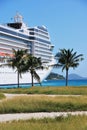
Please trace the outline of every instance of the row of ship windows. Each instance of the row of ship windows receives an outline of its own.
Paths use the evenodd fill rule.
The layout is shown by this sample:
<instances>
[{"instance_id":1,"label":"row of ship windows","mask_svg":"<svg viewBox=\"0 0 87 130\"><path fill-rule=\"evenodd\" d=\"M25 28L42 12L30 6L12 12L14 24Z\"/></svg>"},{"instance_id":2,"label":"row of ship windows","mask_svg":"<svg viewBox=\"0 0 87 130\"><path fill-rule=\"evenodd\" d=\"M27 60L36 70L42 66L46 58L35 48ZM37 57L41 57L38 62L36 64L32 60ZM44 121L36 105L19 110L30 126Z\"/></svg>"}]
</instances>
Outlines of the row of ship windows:
<instances>
[{"instance_id":1,"label":"row of ship windows","mask_svg":"<svg viewBox=\"0 0 87 130\"><path fill-rule=\"evenodd\" d=\"M47 32L47 29L42 26L38 26L36 27L42 30Z\"/></svg>"},{"instance_id":2,"label":"row of ship windows","mask_svg":"<svg viewBox=\"0 0 87 130\"><path fill-rule=\"evenodd\" d=\"M11 40L9 40L4 38L0 38L0 42L4 44L17 46L22 46L26 47L27 45L17 41L18 42Z\"/></svg>"},{"instance_id":3,"label":"row of ship windows","mask_svg":"<svg viewBox=\"0 0 87 130\"><path fill-rule=\"evenodd\" d=\"M39 55L39 53L35 53L35 55L37 55L42 58L43 57L44 58L48 58L48 59L52 57L52 54L51 56L45 55L40 53Z\"/></svg>"},{"instance_id":4,"label":"row of ship windows","mask_svg":"<svg viewBox=\"0 0 87 130\"><path fill-rule=\"evenodd\" d=\"M47 54L52 55L52 52L44 50L44 51L39 49L35 49L35 52L38 52L43 53L49 55Z\"/></svg>"},{"instance_id":5,"label":"row of ship windows","mask_svg":"<svg viewBox=\"0 0 87 130\"><path fill-rule=\"evenodd\" d=\"M19 47L24 47L24 48L27 48L25 46L20 46L20 44L18 45L18 43L15 43L15 45L14 44L12 44L13 42L7 42L7 41L0 40L0 42L2 42L3 44L5 44L5 45L2 46L6 46L6 43L8 46L13 46L13 47L19 46ZM44 50L46 51L43 51L43 47L37 47L35 46L35 48L38 48L34 50L38 52L46 53L45 52L49 54L52 54L49 50L48 48L45 48ZM31 44L30 45L28 45L28 48L31 48ZM8 43L8 44L7 43ZM9 48L9 47L8 48Z\"/></svg>"},{"instance_id":6,"label":"row of ship windows","mask_svg":"<svg viewBox=\"0 0 87 130\"><path fill-rule=\"evenodd\" d=\"M43 58L42 60L43 64L45 62L46 63L47 61L47 63L51 62L51 59L49 59Z\"/></svg>"},{"instance_id":7,"label":"row of ship windows","mask_svg":"<svg viewBox=\"0 0 87 130\"><path fill-rule=\"evenodd\" d=\"M36 48L44 50L43 49L50 51L49 47L45 46L40 45L42 46L39 45L35 45L35 49Z\"/></svg>"},{"instance_id":8,"label":"row of ship windows","mask_svg":"<svg viewBox=\"0 0 87 130\"><path fill-rule=\"evenodd\" d=\"M23 34L21 34L17 32L15 32L11 30L6 29L2 27L0 27L0 30L5 32L9 33L20 36L26 38L27 38L29 37ZM42 30L34 29L29 29L29 30L38 32L42 32L42 34L45 32L40 31ZM47 35L48 35L48 33L44 33Z\"/></svg>"},{"instance_id":9,"label":"row of ship windows","mask_svg":"<svg viewBox=\"0 0 87 130\"><path fill-rule=\"evenodd\" d=\"M1 31L12 34L18 36L25 38L28 38L29 40L29 36L27 36L23 34L21 34L17 32L3 28L4 27L0 27L0 31Z\"/></svg>"},{"instance_id":10,"label":"row of ship windows","mask_svg":"<svg viewBox=\"0 0 87 130\"><path fill-rule=\"evenodd\" d=\"M11 36L10 36L6 34L0 34L0 37L6 38L18 41L22 41L23 43L27 43L28 41L29 40L24 40Z\"/></svg>"},{"instance_id":11,"label":"row of ship windows","mask_svg":"<svg viewBox=\"0 0 87 130\"><path fill-rule=\"evenodd\" d=\"M3 45L5 43L7 43L12 46L12 42L13 44L14 42L9 41L11 42L4 41L6 42L3 41ZM35 48L39 48L35 50L39 51L37 50L40 49L44 50L43 49L43 47L39 46L40 47L36 46L35 47ZM31 48L32 47L31 44L32 43L28 44L28 48ZM45 48L45 50L49 51L49 48ZM16 46L18 46L18 43L15 43L15 47ZM0 41L2 42L1 39ZM44 51L40 51L43 52L44 52ZM49 53L51 54L50 51ZM20 47L20 44L19 45Z\"/></svg>"},{"instance_id":12,"label":"row of ship windows","mask_svg":"<svg viewBox=\"0 0 87 130\"><path fill-rule=\"evenodd\" d=\"M40 33L48 35L48 32L45 32L41 30L39 30L35 28L31 28L28 30L36 32L40 32Z\"/></svg>"},{"instance_id":13,"label":"row of ship windows","mask_svg":"<svg viewBox=\"0 0 87 130\"><path fill-rule=\"evenodd\" d=\"M19 43L19 44L15 42L15 45L13 41L12 42L10 41L4 40L0 40L0 47L5 47L9 49L9 47L12 48L18 48L22 49L20 48L25 49L32 49L32 46L30 45L25 46Z\"/></svg>"},{"instance_id":14,"label":"row of ship windows","mask_svg":"<svg viewBox=\"0 0 87 130\"><path fill-rule=\"evenodd\" d=\"M49 44L51 44L51 42L46 40L45 40L35 37L32 36L28 38L31 40L36 40L37 42L41 42Z\"/></svg>"},{"instance_id":15,"label":"row of ship windows","mask_svg":"<svg viewBox=\"0 0 87 130\"><path fill-rule=\"evenodd\" d=\"M7 49L9 48L4 48L4 49L0 47L0 51L2 52L3 50L3 53L12 53L12 48ZM22 49L20 48L14 48L17 50L18 49ZM28 50L29 53L31 53L31 50Z\"/></svg>"},{"instance_id":16,"label":"row of ship windows","mask_svg":"<svg viewBox=\"0 0 87 130\"><path fill-rule=\"evenodd\" d=\"M35 53L35 57L37 55L42 58L50 59L52 56L49 56L41 54Z\"/></svg>"},{"instance_id":17,"label":"row of ship windows","mask_svg":"<svg viewBox=\"0 0 87 130\"><path fill-rule=\"evenodd\" d=\"M52 60L50 58L42 57L41 58L42 62L48 62ZM36 57L41 57L37 55L36 55Z\"/></svg>"},{"instance_id":18,"label":"row of ship windows","mask_svg":"<svg viewBox=\"0 0 87 130\"><path fill-rule=\"evenodd\" d=\"M35 49L35 52L38 52L43 53L48 55L52 55L52 52L48 50L44 50L43 48L43 50L37 49Z\"/></svg>"},{"instance_id":19,"label":"row of ship windows","mask_svg":"<svg viewBox=\"0 0 87 130\"><path fill-rule=\"evenodd\" d=\"M0 33L0 38L5 38L7 40L12 40L18 42L24 43L25 45L25 43L29 45L31 45L31 42L30 42L26 40L24 40L10 36L3 34L5 35L1 34Z\"/></svg>"},{"instance_id":20,"label":"row of ship windows","mask_svg":"<svg viewBox=\"0 0 87 130\"><path fill-rule=\"evenodd\" d=\"M3 27L0 27L0 31L4 31L3 32L12 34L16 36L19 36L23 38L27 38L28 41L29 39L32 40L36 40L41 42L50 44L50 41L45 40L38 38L37 38L33 36L26 36L22 34L20 34L17 32L16 32L2 28Z\"/></svg>"},{"instance_id":21,"label":"row of ship windows","mask_svg":"<svg viewBox=\"0 0 87 130\"><path fill-rule=\"evenodd\" d=\"M35 48L39 50L45 50L49 52L52 52L53 49L49 46L46 46L35 44Z\"/></svg>"},{"instance_id":22,"label":"row of ship windows","mask_svg":"<svg viewBox=\"0 0 87 130\"><path fill-rule=\"evenodd\" d=\"M5 48L3 49L4 48L0 48L0 51L4 53L12 53L12 49L10 50L9 50Z\"/></svg>"},{"instance_id":23,"label":"row of ship windows","mask_svg":"<svg viewBox=\"0 0 87 130\"><path fill-rule=\"evenodd\" d=\"M9 49L10 48L14 48L27 49L31 49L33 48L29 46L25 46L20 44L12 44L12 42L8 42L0 41L0 47L4 47L3 48L5 47Z\"/></svg>"},{"instance_id":24,"label":"row of ship windows","mask_svg":"<svg viewBox=\"0 0 87 130\"><path fill-rule=\"evenodd\" d=\"M30 35L35 35L46 39L50 39L49 38L47 35L43 35L39 33L33 32L29 32Z\"/></svg>"},{"instance_id":25,"label":"row of ship windows","mask_svg":"<svg viewBox=\"0 0 87 130\"><path fill-rule=\"evenodd\" d=\"M14 49L18 48L16 49L21 48L19 49L23 48L21 49L27 49L27 47L25 46L16 45L9 43L4 43L0 41L0 47L9 49L16 48ZM29 47L28 49L30 49Z\"/></svg>"},{"instance_id":26,"label":"row of ship windows","mask_svg":"<svg viewBox=\"0 0 87 130\"><path fill-rule=\"evenodd\" d=\"M0 49L4 50L8 50L8 51L12 52L12 50L13 48L17 50L20 49L28 49L24 47L14 46L16 47L12 46L0 46ZM28 50L31 52L31 49Z\"/></svg>"},{"instance_id":27,"label":"row of ship windows","mask_svg":"<svg viewBox=\"0 0 87 130\"><path fill-rule=\"evenodd\" d=\"M35 46L42 47L44 47L49 48L49 44L44 44L40 42L37 42L36 40L35 45Z\"/></svg>"}]
</instances>

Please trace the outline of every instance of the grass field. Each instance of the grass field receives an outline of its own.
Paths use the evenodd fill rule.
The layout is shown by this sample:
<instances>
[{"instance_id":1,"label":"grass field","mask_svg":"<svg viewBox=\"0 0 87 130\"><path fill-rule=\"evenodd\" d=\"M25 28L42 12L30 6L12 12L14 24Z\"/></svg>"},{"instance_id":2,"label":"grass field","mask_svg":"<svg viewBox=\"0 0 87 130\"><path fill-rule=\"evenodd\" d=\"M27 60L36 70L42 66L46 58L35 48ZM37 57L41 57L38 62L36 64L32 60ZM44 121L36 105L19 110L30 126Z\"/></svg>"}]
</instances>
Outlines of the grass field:
<instances>
[{"instance_id":1,"label":"grass field","mask_svg":"<svg viewBox=\"0 0 87 130\"><path fill-rule=\"evenodd\" d=\"M0 123L0 130L87 130L87 116L71 116L65 117L65 118L61 116L62 117L57 117L54 119L47 118L35 120L36 119L33 119L25 121L16 121L4 123Z\"/></svg>"},{"instance_id":2,"label":"grass field","mask_svg":"<svg viewBox=\"0 0 87 130\"><path fill-rule=\"evenodd\" d=\"M6 97L4 95L3 93L0 93L0 100Z\"/></svg>"},{"instance_id":3,"label":"grass field","mask_svg":"<svg viewBox=\"0 0 87 130\"><path fill-rule=\"evenodd\" d=\"M10 99L2 100L0 103L0 114L9 113L14 113L39 112L53 112L72 111L87 111L87 88L85 87L31 87L33 88L24 89L26 88L12 89L0 89L0 98L4 98L4 95L1 93L9 93L24 94L24 93L28 94L32 94L31 96L27 95L28 96L24 96L14 97ZM57 117L54 119L47 118L41 119L35 120L37 119L33 119L25 121L15 121L4 123L0 123L0 130L87 130L87 116L83 115L84 116L70 116L70 115L67 117L62 117L64 116ZM51 94L56 95L71 95L71 96L49 96L47 96ZM47 95L43 95L33 96L33 94L45 94ZM73 95L75 95L77 96L72 96ZM78 96L79 95L81 96Z\"/></svg>"},{"instance_id":4,"label":"grass field","mask_svg":"<svg viewBox=\"0 0 87 130\"><path fill-rule=\"evenodd\" d=\"M19 93L33 94L50 94L65 95L87 95L87 87L85 86L86 87L82 86L80 87L37 87L25 88L21 88L17 89L19 88L11 89L0 89L0 92L5 93L18 93L21 94Z\"/></svg>"},{"instance_id":5,"label":"grass field","mask_svg":"<svg viewBox=\"0 0 87 130\"><path fill-rule=\"evenodd\" d=\"M52 96L42 96L38 95L40 96L25 96L15 97L11 99L4 100L1 102L0 103L0 113L20 113L24 112L22 113L31 112L52 112L67 111L87 111L87 96L60 96L50 97Z\"/></svg>"}]
</instances>

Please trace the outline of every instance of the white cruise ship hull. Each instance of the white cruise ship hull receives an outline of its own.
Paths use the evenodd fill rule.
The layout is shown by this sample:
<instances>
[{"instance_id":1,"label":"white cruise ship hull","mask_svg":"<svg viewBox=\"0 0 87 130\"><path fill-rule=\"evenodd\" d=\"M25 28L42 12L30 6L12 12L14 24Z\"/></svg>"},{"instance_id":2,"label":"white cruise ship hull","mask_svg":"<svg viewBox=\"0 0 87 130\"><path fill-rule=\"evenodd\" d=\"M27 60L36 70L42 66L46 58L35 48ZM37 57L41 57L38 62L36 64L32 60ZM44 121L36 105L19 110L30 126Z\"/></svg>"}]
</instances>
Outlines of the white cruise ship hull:
<instances>
[{"instance_id":1,"label":"white cruise ship hull","mask_svg":"<svg viewBox=\"0 0 87 130\"><path fill-rule=\"evenodd\" d=\"M42 62L48 63L45 65L47 66L51 65L55 63L55 60L53 59L53 55L52 53L54 46L51 42L48 30L47 29L44 25L40 26L30 27L23 22L23 18L18 12L14 18L14 22L9 23L5 24L0 24L0 63L3 64L7 62L6 60L10 58L14 57L12 49L14 48L16 52L18 50L23 50L27 49L29 54L33 55L33 56L38 58L40 57ZM4 85L17 84L17 74L15 71L8 67L0 67L0 85ZM41 82L48 76L51 71L53 67L49 67L47 70L47 68L42 70L38 70L36 71L40 78ZM20 84L26 84L31 83L31 74L27 73L23 74L22 73L22 78L20 78ZM37 83L36 79L35 81L34 79L34 83Z\"/></svg>"},{"instance_id":2,"label":"white cruise ship hull","mask_svg":"<svg viewBox=\"0 0 87 130\"><path fill-rule=\"evenodd\" d=\"M17 84L18 83L17 78L17 73L10 68L6 67L2 67L4 68L0 68L0 86L5 85L10 85ZM51 67L49 67L42 70L36 70L37 73L40 77L41 82L49 75L53 68L53 66ZM31 82L31 75L28 71L28 73L22 74L22 79L21 77L19 81L20 83L21 84L30 84ZM53 61L48 64L48 65L52 65L55 64L55 60L51 60ZM34 83L37 83L37 80L34 79Z\"/></svg>"}]
</instances>

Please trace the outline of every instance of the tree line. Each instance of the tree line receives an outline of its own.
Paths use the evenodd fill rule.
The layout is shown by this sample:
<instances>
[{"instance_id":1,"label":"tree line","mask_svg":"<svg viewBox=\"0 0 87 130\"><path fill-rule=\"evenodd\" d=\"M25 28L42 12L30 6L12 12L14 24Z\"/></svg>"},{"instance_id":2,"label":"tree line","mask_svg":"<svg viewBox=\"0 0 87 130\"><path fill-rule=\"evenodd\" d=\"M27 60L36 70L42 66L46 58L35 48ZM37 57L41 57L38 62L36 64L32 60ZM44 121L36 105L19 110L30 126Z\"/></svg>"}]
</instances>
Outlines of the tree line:
<instances>
[{"instance_id":1,"label":"tree line","mask_svg":"<svg viewBox=\"0 0 87 130\"><path fill-rule=\"evenodd\" d=\"M36 79L40 84L40 78L36 71L38 69L44 69L44 67L42 61L40 57L38 58L30 54L29 54L27 49L25 50L20 49L22 50L17 49L19 50L17 50L13 49L13 57L9 57L11 58L7 59L7 63L5 64L0 65L3 66L7 66L11 67L11 68L16 70L17 74L18 87L19 89L20 85L19 87L20 81L19 82L20 77L22 77L22 73L30 72L31 76L31 85L34 86L34 79ZM78 66L81 60L82 61L84 59L83 56L83 54L81 54L77 55L77 52L73 52L73 49L60 49L58 53L55 56L56 62L57 60L56 64L52 65L54 67L60 68L61 66L63 72L65 69L66 73L66 87L68 84L68 73L70 68L74 68L73 69L77 67L78 67ZM48 67L50 67L49 65Z\"/></svg>"}]
</instances>

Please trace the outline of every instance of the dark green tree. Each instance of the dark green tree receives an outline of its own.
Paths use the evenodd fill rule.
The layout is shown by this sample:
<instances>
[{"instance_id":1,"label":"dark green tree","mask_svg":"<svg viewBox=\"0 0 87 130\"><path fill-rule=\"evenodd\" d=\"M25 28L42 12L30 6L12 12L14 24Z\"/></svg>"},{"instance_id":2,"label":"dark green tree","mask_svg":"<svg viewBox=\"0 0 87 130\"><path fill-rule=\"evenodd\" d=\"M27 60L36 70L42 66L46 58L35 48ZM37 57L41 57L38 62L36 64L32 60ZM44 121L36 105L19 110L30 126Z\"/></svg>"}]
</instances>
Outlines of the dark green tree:
<instances>
[{"instance_id":1,"label":"dark green tree","mask_svg":"<svg viewBox=\"0 0 87 130\"><path fill-rule=\"evenodd\" d=\"M11 57L11 58L7 60L7 64L5 65L9 65L7 66L11 67L16 70L17 74L18 87L19 89L19 77L21 77L21 75L24 71L23 70L25 63L25 58L27 54L27 50L28 52L27 48L26 50L22 50L21 48L21 50L17 50L17 52L14 48L13 50L13 57Z\"/></svg>"},{"instance_id":2,"label":"dark green tree","mask_svg":"<svg viewBox=\"0 0 87 130\"><path fill-rule=\"evenodd\" d=\"M31 75L31 82L33 87L34 85L34 79L36 79L40 84L40 78L36 71L38 69L43 69L42 62L41 63L41 58L38 58L32 55L27 55L26 62L25 60L24 72L27 71L25 72L29 71Z\"/></svg>"},{"instance_id":3,"label":"dark green tree","mask_svg":"<svg viewBox=\"0 0 87 130\"><path fill-rule=\"evenodd\" d=\"M62 71L65 70L66 70L66 87L68 84L68 72L70 68L74 68L73 69L77 67L78 67L79 63L79 62L83 60L83 54L81 54L77 55L77 52L73 52L73 49L70 50L70 49L65 50L67 49L60 49L60 51L55 55L57 56L55 56L58 62L58 66L61 66L62 67Z\"/></svg>"}]
</instances>

